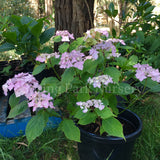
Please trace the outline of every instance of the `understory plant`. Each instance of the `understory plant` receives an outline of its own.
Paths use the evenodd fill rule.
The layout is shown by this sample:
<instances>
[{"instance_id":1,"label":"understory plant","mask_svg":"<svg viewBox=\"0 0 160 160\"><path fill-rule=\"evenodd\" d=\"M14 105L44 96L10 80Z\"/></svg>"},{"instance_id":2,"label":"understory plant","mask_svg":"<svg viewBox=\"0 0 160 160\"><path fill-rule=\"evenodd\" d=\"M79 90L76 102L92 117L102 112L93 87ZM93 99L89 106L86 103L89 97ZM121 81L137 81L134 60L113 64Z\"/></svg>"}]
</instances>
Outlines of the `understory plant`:
<instances>
[{"instance_id":1,"label":"understory plant","mask_svg":"<svg viewBox=\"0 0 160 160\"><path fill-rule=\"evenodd\" d=\"M24 16L23 16L12 15L8 17L8 21L9 25L7 28L3 29L2 36L3 40L0 45L0 52L6 52L4 51L14 50L15 53L20 56L23 56L22 61L23 64L25 64L29 62L34 64L36 58L39 52L45 49L45 46L42 45L44 44L50 40L50 39L54 34L55 29L46 27L45 24L50 22L45 18L35 19L30 17Z\"/></svg>"},{"instance_id":2,"label":"understory plant","mask_svg":"<svg viewBox=\"0 0 160 160\"><path fill-rule=\"evenodd\" d=\"M127 57L122 56L118 49L123 45L125 45L124 41L120 39L111 38L106 30L98 29L91 29L86 32L83 37L78 38L74 40L74 35L69 33L68 31L57 31L53 39L56 42L63 42L59 47L58 52L47 54L48 53L39 54L36 58L37 63L32 73L20 73L11 79L10 79L2 86L6 96L8 91L14 90L14 92L11 96L9 101L11 108L8 118L13 118L19 114L22 113L29 107L36 113L31 119L27 125L25 133L29 144L42 133L50 116L59 116L62 120L58 127L58 131L63 131L65 135L68 139L80 142L80 133L79 126L84 126L92 124L96 124L97 126L93 133L102 135L104 132L108 136L114 136L124 138L123 127L119 120L117 119L119 112L117 108L117 96L122 96L126 101L129 96L129 101L128 108L141 98L148 92L155 92L160 90L160 75L159 70L153 68L147 64L142 64L138 63L138 57L134 55ZM56 76L44 78L40 84L34 77L44 70L46 68L52 68ZM131 79L136 79L145 86L142 89L127 83ZM25 96L27 100L19 102L21 96ZM61 71L54 69L57 65Z\"/></svg>"}]
</instances>

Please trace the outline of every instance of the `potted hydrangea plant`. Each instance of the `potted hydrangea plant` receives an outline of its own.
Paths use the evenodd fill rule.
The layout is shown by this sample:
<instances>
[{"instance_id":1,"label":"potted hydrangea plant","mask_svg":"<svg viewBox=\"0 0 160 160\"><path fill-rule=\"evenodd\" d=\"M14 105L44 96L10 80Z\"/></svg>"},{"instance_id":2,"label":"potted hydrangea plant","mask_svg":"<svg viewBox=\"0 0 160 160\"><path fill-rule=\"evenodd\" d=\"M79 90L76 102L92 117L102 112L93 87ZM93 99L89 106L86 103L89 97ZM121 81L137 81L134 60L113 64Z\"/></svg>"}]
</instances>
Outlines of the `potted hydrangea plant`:
<instances>
[{"instance_id":1,"label":"potted hydrangea plant","mask_svg":"<svg viewBox=\"0 0 160 160\"><path fill-rule=\"evenodd\" d=\"M25 111L27 107L32 107L34 112L36 113L27 125L25 133L29 144L43 132L49 117L53 115L61 117L62 120L58 127L58 131L63 131L67 138L78 142L80 159L104 160L108 158L111 160L129 160L135 140L140 134L142 127L141 121L137 115L126 109L117 106L117 96L121 96L127 100L126 96L129 96L128 108L138 100L142 98L147 92L151 91L155 92L159 86L160 78L160 72L147 64L139 64L137 57L133 55L129 57L122 57L118 50L121 45L125 45L123 40L110 38L107 31L100 29L91 29L84 34L84 36L70 42L70 39L74 39L73 34L71 34L67 31L57 31L55 36L53 38L55 42L63 42L59 47L59 52L48 54L40 54L36 59L37 63L32 73L21 73L10 79L3 85L5 95L7 95L8 90L14 90L14 93L11 97L10 103L12 103L12 107L8 117L11 118ZM56 76L44 78L40 85L34 77L37 73L38 74L46 68L52 68ZM139 89L130 85L127 81L132 78L133 79L138 79L140 83L144 85L144 91L142 95ZM17 105L19 102L19 96L25 95L27 99L24 105ZM63 73L59 74L55 68L55 65L59 65L59 68L63 69Z\"/></svg>"}]
</instances>

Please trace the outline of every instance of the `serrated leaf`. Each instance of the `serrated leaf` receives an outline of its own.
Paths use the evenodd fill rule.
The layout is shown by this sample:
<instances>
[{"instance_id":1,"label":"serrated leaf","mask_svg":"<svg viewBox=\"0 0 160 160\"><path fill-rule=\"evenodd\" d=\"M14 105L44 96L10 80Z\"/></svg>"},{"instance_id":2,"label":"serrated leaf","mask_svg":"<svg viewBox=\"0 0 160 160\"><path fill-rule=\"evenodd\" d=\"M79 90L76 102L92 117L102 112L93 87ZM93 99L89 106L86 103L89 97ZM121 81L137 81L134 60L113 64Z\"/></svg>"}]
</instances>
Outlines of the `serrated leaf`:
<instances>
[{"instance_id":1,"label":"serrated leaf","mask_svg":"<svg viewBox=\"0 0 160 160\"><path fill-rule=\"evenodd\" d=\"M55 77L46 77L48 78L44 78L41 83L41 85L55 85L53 84L57 85L58 82L59 84L59 80Z\"/></svg>"},{"instance_id":2,"label":"serrated leaf","mask_svg":"<svg viewBox=\"0 0 160 160\"><path fill-rule=\"evenodd\" d=\"M89 90L87 86L83 87L81 87L77 95L77 101L81 101L84 102L90 99Z\"/></svg>"},{"instance_id":3,"label":"serrated leaf","mask_svg":"<svg viewBox=\"0 0 160 160\"><path fill-rule=\"evenodd\" d=\"M128 65L129 64L130 65L134 65L138 63L138 57L136 55L132 55L129 59Z\"/></svg>"},{"instance_id":4,"label":"serrated leaf","mask_svg":"<svg viewBox=\"0 0 160 160\"><path fill-rule=\"evenodd\" d=\"M33 71L32 75L36 75L43 71L45 69L46 65L47 64L41 64L37 66L36 65Z\"/></svg>"},{"instance_id":5,"label":"serrated leaf","mask_svg":"<svg viewBox=\"0 0 160 160\"><path fill-rule=\"evenodd\" d=\"M150 92L160 92L160 84L158 82L151 80L153 79L148 78L147 79L142 81L141 83L145 86L149 88L150 88Z\"/></svg>"},{"instance_id":6,"label":"serrated leaf","mask_svg":"<svg viewBox=\"0 0 160 160\"><path fill-rule=\"evenodd\" d=\"M103 119L102 122L102 124L103 130L109 134L111 136L119 137L124 138L125 138L123 133L123 129L122 124L118 121L120 120L115 119L117 118L111 117L107 119Z\"/></svg>"},{"instance_id":7,"label":"serrated leaf","mask_svg":"<svg viewBox=\"0 0 160 160\"><path fill-rule=\"evenodd\" d=\"M79 37L81 38L78 38L70 44L69 49L70 53L72 50L78 49L76 48L78 47L84 42L84 38L83 37Z\"/></svg>"},{"instance_id":8,"label":"serrated leaf","mask_svg":"<svg viewBox=\"0 0 160 160\"><path fill-rule=\"evenodd\" d=\"M48 117L49 118L47 113L44 111L42 111L40 112L31 118L26 127L25 133L26 135L27 141L28 139L29 144L35 139L42 134L45 127L48 121Z\"/></svg>"},{"instance_id":9,"label":"serrated leaf","mask_svg":"<svg viewBox=\"0 0 160 160\"><path fill-rule=\"evenodd\" d=\"M86 124L94 123L97 117L97 115L93 112L89 112L85 113L82 113L85 115L79 119L78 124L83 125L88 125Z\"/></svg>"},{"instance_id":10,"label":"serrated leaf","mask_svg":"<svg viewBox=\"0 0 160 160\"><path fill-rule=\"evenodd\" d=\"M58 49L60 53L68 52L67 51L69 47L69 44L65 42L64 43L60 45Z\"/></svg>"},{"instance_id":11,"label":"serrated leaf","mask_svg":"<svg viewBox=\"0 0 160 160\"><path fill-rule=\"evenodd\" d=\"M100 116L102 119L107 119L107 118L115 116L112 112L110 108L106 107L102 110L98 110L100 109L95 108L95 111L99 117Z\"/></svg>"},{"instance_id":12,"label":"serrated leaf","mask_svg":"<svg viewBox=\"0 0 160 160\"><path fill-rule=\"evenodd\" d=\"M62 83L70 83L74 78L74 76L76 73L74 68L69 68L67 69L66 69L64 73L62 75L62 81L61 79Z\"/></svg>"},{"instance_id":13,"label":"serrated leaf","mask_svg":"<svg viewBox=\"0 0 160 160\"><path fill-rule=\"evenodd\" d=\"M86 60L83 67L84 67L83 71L86 72L91 73L89 74L94 74L96 70L97 66L97 65L96 61L92 60Z\"/></svg>"},{"instance_id":14,"label":"serrated leaf","mask_svg":"<svg viewBox=\"0 0 160 160\"><path fill-rule=\"evenodd\" d=\"M107 67L104 73L112 77L113 81L117 83L119 82L119 79L121 75L121 73L117 68L113 67Z\"/></svg>"},{"instance_id":15,"label":"serrated leaf","mask_svg":"<svg viewBox=\"0 0 160 160\"><path fill-rule=\"evenodd\" d=\"M53 39L54 42L61 42L62 38L61 36L55 36Z\"/></svg>"},{"instance_id":16,"label":"serrated leaf","mask_svg":"<svg viewBox=\"0 0 160 160\"><path fill-rule=\"evenodd\" d=\"M28 108L28 104L27 101L22 101L22 102L18 104L11 109L7 118L13 118L18 115L22 113Z\"/></svg>"},{"instance_id":17,"label":"serrated leaf","mask_svg":"<svg viewBox=\"0 0 160 160\"><path fill-rule=\"evenodd\" d=\"M13 108L19 103L20 98L15 96L15 93L14 93L10 96L9 101L9 103L12 109Z\"/></svg>"},{"instance_id":18,"label":"serrated leaf","mask_svg":"<svg viewBox=\"0 0 160 160\"><path fill-rule=\"evenodd\" d=\"M50 40L50 38L54 35L55 31L55 28L51 28L46 30L40 35L40 43L43 44Z\"/></svg>"},{"instance_id":19,"label":"serrated leaf","mask_svg":"<svg viewBox=\"0 0 160 160\"><path fill-rule=\"evenodd\" d=\"M61 130L63 131L65 135L68 139L73 140L77 142L80 142L80 130L79 129L72 120L68 119L64 119L61 126Z\"/></svg>"}]
</instances>

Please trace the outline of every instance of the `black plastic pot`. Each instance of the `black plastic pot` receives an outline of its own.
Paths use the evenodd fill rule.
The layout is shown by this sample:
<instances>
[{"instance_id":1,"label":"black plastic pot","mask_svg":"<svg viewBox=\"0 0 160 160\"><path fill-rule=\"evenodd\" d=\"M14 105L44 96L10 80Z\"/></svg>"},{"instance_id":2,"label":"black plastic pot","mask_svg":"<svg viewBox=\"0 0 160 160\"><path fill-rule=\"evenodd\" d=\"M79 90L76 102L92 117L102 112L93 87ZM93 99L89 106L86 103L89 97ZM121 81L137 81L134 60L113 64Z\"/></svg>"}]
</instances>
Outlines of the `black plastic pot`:
<instances>
[{"instance_id":1,"label":"black plastic pot","mask_svg":"<svg viewBox=\"0 0 160 160\"><path fill-rule=\"evenodd\" d=\"M104 137L100 136L87 132L80 128L81 134L81 143L78 144L78 150L80 158L80 160L131 160L132 150L134 146L135 141L140 135L142 128L142 123L139 117L134 113L128 110L126 110L120 114L119 117L119 118L124 120L131 124L134 128L136 130L132 133L125 136L126 140L125 142L124 139L116 137L108 136ZM118 107L120 112L124 110L123 108L119 107Z\"/></svg>"}]
</instances>

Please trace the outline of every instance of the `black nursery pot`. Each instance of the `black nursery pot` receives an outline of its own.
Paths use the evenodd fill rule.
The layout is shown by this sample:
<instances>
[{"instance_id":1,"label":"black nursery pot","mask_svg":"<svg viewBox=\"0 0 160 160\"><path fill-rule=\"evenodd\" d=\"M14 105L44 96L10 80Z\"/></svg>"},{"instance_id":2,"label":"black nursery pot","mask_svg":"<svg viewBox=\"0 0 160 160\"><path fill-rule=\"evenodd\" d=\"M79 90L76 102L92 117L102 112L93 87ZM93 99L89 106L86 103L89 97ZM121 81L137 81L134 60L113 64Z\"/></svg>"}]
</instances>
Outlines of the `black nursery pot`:
<instances>
[{"instance_id":1,"label":"black nursery pot","mask_svg":"<svg viewBox=\"0 0 160 160\"><path fill-rule=\"evenodd\" d=\"M124 139L116 137L108 136L104 137L100 136L87 132L80 128L81 134L81 143L78 143L78 151L80 158L80 160L131 160L132 150L134 146L135 141L140 135L142 128L142 122L138 116L134 113L128 110L126 110L120 114L119 117L121 119L128 122L132 126L135 131L132 133L125 136L126 140L125 142ZM118 108L120 112L124 110L123 108L119 107Z\"/></svg>"}]
</instances>

